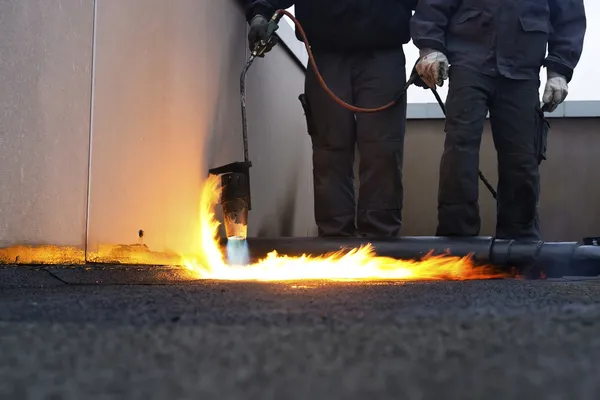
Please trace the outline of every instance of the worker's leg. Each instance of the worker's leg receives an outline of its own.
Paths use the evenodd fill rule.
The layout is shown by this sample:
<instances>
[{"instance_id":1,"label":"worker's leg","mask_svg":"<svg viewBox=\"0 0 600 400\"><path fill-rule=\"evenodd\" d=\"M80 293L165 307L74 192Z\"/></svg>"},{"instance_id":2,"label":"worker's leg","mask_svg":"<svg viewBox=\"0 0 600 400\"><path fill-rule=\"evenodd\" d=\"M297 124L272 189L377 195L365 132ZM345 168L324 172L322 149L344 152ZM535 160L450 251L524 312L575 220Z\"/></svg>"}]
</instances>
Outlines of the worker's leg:
<instances>
[{"instance_id":1,"label":"worker's leg","mask_svg":"<svg viewBox=\"0 0 600 400\"><path fill-rule=\"evenodd\" d=\"M494 140L498 155L498 209L496 234L498 238L511 239L530 239L537 240L540 236L537 212L539 193L539 124L539 80L521 81L505 79L497 79L496 91L490 106L490 115Z\"/></svg>"},{"instance_id":2,"label":"worker's leg","mask_svg":"<svg viewBox=\"0 0 600 400\"><path fill-rule=\"evenodd\" d=\"M403 185L402 180L403 149L406 124L406 95L390 109L381 112L356 115L358 148L360 155L360 186L357 216L358 230L361 235L386 237L398 235L402 224ZM402 48L395 50L374 52L370 54L360 54L355 56L352 63L355 106L367 108L378 107L390 102L402 92L405 82L405 58Z\"/></svg>"},{"instance_id":3,"label":"worker's leg","mask_svg":"<svg viewBox=\"0 0 600 400\"><path fill-rule=\"evenodd\" d=\"M441 236L478 236L480 229L480 220L478 200L478 179L479 153L483 126L487 112L487 103L493 87L493 83L490 78L469 69L455 66L451 68L449 74L449 90L446 103L447 114L445 128L446 134L443 153L440 165L438 204L438 225L436 235Z\"/></svg>"},{"instance_id":4,"label":"worker's leg","mask_svg":"<svg viewBox=\"0 0 600 400\"><path fill-rule=\"evenodd\" d=\"M334 102L318 82L313 70L309 67L306 74L305 92L311 110L314 131L311 134L313 154L314 210L319 236L354 236L356 232L356 208L354 175L353 171L355 151L355 124L353 114ZM350 69L346 55L318 53L315 57L319 70L328 86L338 97L347 102L353 102Z\"/></svg>"}]
</instances>

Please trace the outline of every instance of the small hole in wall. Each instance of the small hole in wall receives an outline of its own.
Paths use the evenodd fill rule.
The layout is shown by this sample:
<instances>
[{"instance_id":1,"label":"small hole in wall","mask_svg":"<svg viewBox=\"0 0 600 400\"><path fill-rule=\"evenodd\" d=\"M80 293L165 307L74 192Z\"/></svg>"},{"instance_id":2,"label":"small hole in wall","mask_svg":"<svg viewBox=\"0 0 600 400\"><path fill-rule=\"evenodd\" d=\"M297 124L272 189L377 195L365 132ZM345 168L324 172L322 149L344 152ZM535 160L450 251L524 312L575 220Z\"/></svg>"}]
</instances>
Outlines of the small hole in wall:
<instances>
[{"instance_id":1,"label":"small hole in wall","mask_svg":"<svg viewBox=\"0 0 600 400\"><path fill-rule=\"evenodd\" d=\"M144 234L144 232L141 228L138 232L138 235L140 239L143 238Z\"/></svg>"}]
</instances>

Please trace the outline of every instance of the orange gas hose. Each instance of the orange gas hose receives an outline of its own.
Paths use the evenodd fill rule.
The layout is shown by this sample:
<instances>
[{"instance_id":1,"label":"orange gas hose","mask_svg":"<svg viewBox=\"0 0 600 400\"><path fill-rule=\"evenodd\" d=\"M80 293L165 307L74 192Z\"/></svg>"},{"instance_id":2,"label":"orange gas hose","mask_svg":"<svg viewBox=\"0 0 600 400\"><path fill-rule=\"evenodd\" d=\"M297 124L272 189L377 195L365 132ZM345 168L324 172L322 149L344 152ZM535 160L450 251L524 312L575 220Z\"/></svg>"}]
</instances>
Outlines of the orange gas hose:
<instances>
[{"instance_id":1,"label":"orange gas hose","mask_svg":"<svg viewBox=\"0 0 600 400\"><path fill-rule=\"evenodd\" d=\"M303 28L297 19L288 11L283 9L280 9L275 12L276 16L286 15L292 21L301 37L307 51L310 64L315 74L320 85L336 103L352 112L359 113L374 113L386 110L396 105L401 98L405 95L408 88L412 83L411 80L407 82L402 92L392 101L382 106L375 108L360 108L347 103L340 99L328 86L322 76L316 64L314 55L313 54L308 40Z\"/></svg>"}]
</instances>

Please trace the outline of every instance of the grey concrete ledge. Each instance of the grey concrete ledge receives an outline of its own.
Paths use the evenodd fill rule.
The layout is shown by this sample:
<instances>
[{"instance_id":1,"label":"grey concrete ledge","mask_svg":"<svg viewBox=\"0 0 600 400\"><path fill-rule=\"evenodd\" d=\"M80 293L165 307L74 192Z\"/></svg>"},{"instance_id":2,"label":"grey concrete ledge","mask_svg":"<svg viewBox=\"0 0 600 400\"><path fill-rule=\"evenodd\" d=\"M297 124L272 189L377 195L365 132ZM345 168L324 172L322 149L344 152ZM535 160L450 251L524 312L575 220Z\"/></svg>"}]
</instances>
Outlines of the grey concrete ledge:
<instances>
[{"instance_id":1,"label":"grey concrete ledge","mask_svg":"<svg viewBox=\"0 0 600 400\"><path fill-rule=\"evenodd\" d=\"M552 113L545 113L548 118L600 118L600 101L567 101L562 104ZM436 103L409 103L407 110L407 119L444 119L444 116L438 104Z\"/></svg>"},{"instance_id":2,"label":"grey concrete ledge","mask_svg":"<svg viewBox=\"0 0 600 400\"><path fill-rule=\"evenodd\" d=\"M198 279L183 267L135 265L110 265L88 264L78 266L50 265L39 266L21 265L10 265L0 266L0 288L29 287L41 288L68 285L155 285L192 282Z\"/></svg>"}]
</instances>

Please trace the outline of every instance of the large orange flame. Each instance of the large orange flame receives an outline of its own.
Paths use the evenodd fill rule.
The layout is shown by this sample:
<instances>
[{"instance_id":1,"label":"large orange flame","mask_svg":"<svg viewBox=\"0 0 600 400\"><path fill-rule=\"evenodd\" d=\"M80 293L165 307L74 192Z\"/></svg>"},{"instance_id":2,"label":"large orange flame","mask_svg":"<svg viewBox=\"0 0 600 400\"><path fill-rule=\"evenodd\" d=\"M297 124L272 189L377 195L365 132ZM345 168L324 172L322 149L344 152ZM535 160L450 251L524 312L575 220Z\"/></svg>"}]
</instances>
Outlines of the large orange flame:
<instances>
[{"instance_id":1,"label":"large orange flame","mask_svg":"<svg viewBox=\"0 0 600 400\"><path fill-rule=\"evenodd\" d=\"M183 257L182 263L201 279L257 281L329 280L462 280L498 278L506 276L490 267L475 267L471 257L457 257L449 255L434 256L430 254L420 260L400 260L376 256L373 248L369 245L351 250L318 256L289 257L272 252L264 259L254 264L243 266L231 266L227 264L226 258L219 244L217 236L220 223L216 220L214 211L220 195L219 181L218 177L210 177L202 188L200 207L200 247L197 257Z\"/></svg>"}]
</instances>

